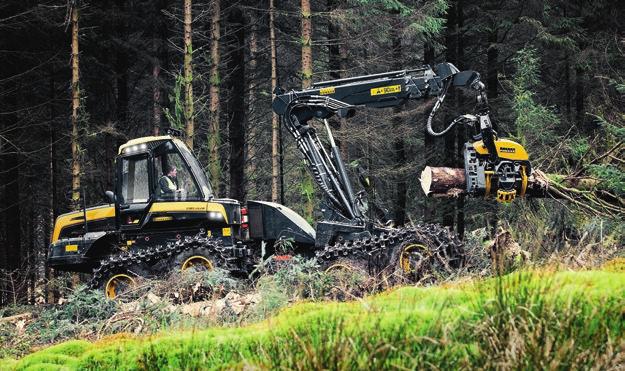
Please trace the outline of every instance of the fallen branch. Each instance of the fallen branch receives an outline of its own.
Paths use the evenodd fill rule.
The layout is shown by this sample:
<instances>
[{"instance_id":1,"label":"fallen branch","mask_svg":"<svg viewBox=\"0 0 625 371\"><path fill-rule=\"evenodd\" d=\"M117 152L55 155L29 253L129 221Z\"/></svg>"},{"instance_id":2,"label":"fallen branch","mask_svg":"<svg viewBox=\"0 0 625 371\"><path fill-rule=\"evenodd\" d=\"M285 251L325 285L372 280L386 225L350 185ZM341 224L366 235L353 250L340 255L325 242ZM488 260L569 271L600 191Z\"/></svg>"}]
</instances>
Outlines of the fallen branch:
<instances>
[{"instance_id":1,"label":"fallen branch","mask_svg":"<svg viewBox=\"0 0 625 371\"><path fill-rule=\"evenodd\" d=\"M9 323L16 322L16 321L29 319L32 317L32 313L28 312L29 313L24 313L11 316L7 317L4 317L0 318L0 323Z\"/></svg>"}]
</instances>

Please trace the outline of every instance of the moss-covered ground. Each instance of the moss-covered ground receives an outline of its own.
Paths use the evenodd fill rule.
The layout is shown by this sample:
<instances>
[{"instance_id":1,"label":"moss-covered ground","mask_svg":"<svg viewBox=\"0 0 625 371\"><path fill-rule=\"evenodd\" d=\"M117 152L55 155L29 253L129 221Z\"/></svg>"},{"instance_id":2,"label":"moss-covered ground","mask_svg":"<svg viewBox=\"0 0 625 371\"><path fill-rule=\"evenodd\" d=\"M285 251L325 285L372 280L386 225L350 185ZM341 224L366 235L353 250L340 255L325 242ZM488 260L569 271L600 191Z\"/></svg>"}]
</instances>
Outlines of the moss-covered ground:
<instances>
[{"instance_id":1,"label":"moss-covered ground","mask_svg":"<svg viewBox=\"0 0 625 371\"><path fill-rule=\"evenodd\" d=\"M352 302L312 302L295 304L264 321L246 326L212 328L181 332L163 332L149 337L115 336L95 342L74 340L41 350L17 360L0 360L0 369L31 370L52 369L241 369L245 368L276 369L385 369L398 368L441 369L476 368L499 369L520 368L527 369L616 368L625 367L625 272L607 265L602 271L532 271L479 281L469 281L433 287L404 287Z\"/></svg>"}]
</instances>

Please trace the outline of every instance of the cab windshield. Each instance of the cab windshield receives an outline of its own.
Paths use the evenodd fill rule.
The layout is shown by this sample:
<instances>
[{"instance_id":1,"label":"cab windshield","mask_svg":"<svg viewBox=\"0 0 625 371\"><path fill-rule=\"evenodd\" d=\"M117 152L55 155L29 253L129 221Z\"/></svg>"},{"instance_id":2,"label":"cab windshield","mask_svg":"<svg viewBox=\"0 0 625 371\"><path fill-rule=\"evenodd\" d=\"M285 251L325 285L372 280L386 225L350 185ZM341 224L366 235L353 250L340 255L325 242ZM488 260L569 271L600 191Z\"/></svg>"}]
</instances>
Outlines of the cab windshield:
<instances>
[{"instance_id":1,"label":"cab windshield","mask_svg":"<svg viewBox=\"0 0 625 371\"><path fill-rule=\"evenodd\" d=\"M183 156L187 161L190 166L193 173L196 177L196 179L204 194L207 200L213 193L211 185L205 173L202 168L197 159L191 152L183 143L178 146Z\"/></svg>"},{"instance_id":2,"label":"cab windshield","mask_svg":"<svg viewBox=\"0 0 625 371\"><path fill-rule=\"evenodd\" d=\"M153 193L156 200L191 201L202 201L204 198L203 192L195 178L193 172L181 154L172 142L167 142L155 149L153 155L154 173L157 179Z\"/></svg>"}]
</instances>

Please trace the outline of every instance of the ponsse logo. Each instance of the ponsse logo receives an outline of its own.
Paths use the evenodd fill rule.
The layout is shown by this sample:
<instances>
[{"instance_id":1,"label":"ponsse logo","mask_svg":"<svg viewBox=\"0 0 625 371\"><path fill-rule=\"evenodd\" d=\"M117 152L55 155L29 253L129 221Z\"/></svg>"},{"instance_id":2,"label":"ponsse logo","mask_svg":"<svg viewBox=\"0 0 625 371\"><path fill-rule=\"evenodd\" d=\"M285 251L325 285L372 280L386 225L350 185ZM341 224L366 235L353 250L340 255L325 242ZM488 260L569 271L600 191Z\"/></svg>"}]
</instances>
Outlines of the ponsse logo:
<instances>
[{"instance_id":1,"label":"ponsse logo","mask_svg":"<svg viewBox=\"0 0 625 371\"><path fill-rule=\"evenodd\" d=\"M516 151L516 149L515 148L505 147L500 147L499 150L500 152L511 153L515 153Z\"/></svg>"}]
</instances>

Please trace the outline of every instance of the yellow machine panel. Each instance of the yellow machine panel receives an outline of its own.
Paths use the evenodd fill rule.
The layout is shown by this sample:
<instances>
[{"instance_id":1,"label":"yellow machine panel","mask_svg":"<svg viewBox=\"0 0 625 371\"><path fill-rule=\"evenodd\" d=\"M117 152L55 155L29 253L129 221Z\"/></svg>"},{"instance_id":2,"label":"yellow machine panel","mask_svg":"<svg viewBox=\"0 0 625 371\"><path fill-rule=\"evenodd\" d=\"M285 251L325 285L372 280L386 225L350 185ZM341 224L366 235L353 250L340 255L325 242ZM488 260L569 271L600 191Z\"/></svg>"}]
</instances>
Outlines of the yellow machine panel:
<instances>
[{"instance_id":1,"label":"yellow machine panel","mask_svg":"<svg viewBox=\"0 0 625 371\"><path fill-rule=\"evenodd\" d=\"M522 145L516 142L509 140L505 139L495 140L495 144L497 149L498 155L501 159L505 159L515 161L525 161L529 160L528 154ZM473 143L473 145L477 153L481 155L488 155L488 150L482 141L478 141Z\"/></svg>"},{"instance_id":2,"label":"yellow machine panel","mask_svg":"<svg viewBox=\"0 0 625 371\"><path fill-rule=\"evenodd\" d=\"M157 202L152 205L149 211L151 213L183 212L213 212L221 214L225 222L227 222L227 214L223 205L215 202L203 202L200 201L196 202Z\"/></svg>"},{"instance_id":3,"label":"yellow machine panel","mask_svg":"<svg viewBox=\"0 0 625 371\"><path fill-rule=\"evenodd\" d=\"M52 237L52 243L58 240L62 229L68 226L84 223L83 212L82 210L64 214L57 217ZM87 210L86 215L89 222L115 217L115 209L113 205L106 205L104 206L88 209Z\"/></svg>"}]
</instances>

